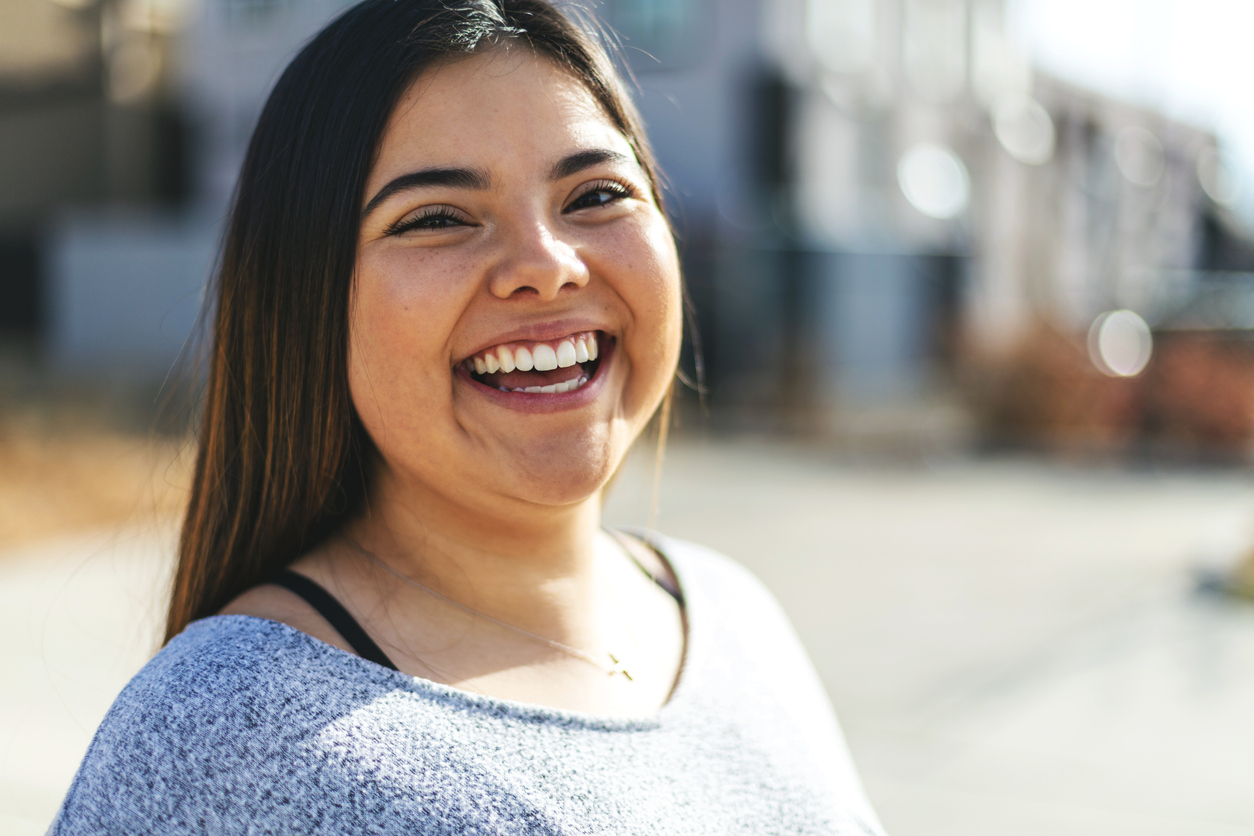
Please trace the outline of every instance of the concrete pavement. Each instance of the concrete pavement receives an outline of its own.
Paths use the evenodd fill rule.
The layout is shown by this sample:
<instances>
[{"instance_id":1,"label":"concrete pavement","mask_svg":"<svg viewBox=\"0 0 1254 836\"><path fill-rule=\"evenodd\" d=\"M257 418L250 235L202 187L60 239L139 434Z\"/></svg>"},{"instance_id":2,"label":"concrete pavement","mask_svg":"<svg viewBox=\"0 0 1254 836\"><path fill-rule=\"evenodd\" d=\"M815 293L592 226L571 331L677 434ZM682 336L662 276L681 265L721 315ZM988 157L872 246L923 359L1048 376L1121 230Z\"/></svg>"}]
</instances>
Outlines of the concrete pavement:
<instances>
[{"instance_id":1,"label":"concrete pavement","mask_svg":"<svg viewBox=\"0 0 1254 836\"><path fill-rule=\"evenodd\" d=\"M119 690L156 650L163 595L173 549L173 529L154 526L145 529L68 537L0 555L0 733L0 835L44 833L99 722Z\"/></svg>"}]
</instances>

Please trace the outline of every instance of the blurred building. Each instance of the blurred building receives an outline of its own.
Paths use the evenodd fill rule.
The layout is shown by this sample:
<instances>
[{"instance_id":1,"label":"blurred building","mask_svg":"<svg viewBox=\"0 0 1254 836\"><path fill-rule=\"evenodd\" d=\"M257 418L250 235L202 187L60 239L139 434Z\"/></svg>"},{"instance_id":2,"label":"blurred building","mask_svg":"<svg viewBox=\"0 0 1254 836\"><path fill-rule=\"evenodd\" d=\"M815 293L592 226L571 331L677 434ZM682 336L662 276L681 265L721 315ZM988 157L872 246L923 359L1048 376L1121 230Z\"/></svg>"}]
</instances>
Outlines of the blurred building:
<instances>
[{"instance_id":1,"label":"blurred building","mask_svg":"<svg viewBox=\"0 0 1254 836\"><path fill-rule=\"evenodd\" d=\"M163 373L185 339L192 322L212 244L205 240L194 254L167 240L163 230L181 223L177 211L188 204L193 188L192 152L196 138L187 121L175 70L179 59L176 37L184 22L185 6L163 2L99 3L76 0L6 0L0 7L0 336L7 345L37 344L54 364L74 371L109 372L125 377L149 377Z\"/></svg>"},{"instance_id":2,"label":"blurred building","mask_svg":"<svg viewBox=\"0 0 1254 836\"><path fill-rule=\"evenodd\" d=\"M1132 309L1152 328L1167 330L1222 269L1224 285L1249 286L1254 263L1227 211L1235 195L1211 134L1038 74L1006 34L1003 0L691 0L681 3L609 2L607 8L642 88L642 105L682 203L689 279L705 341L710 383L717 414L749 414L770 423L848 432L851 416L868 415L872 432L898 420L925 432L939 405L961 401L997 420L1019 395L1015 372L1042 337L1067 343L1057 389L1030 395L1061 406L1087 395L1079 379L1100 378L1116 370L1075 350L1106 311Z\"/></svg>"},{"instance_id":3,"label":"blurred building","mask_svg":"<svg viewBox=\"0 0 1254 836\"><path fill-rule=\"evenodd\" d=\"M344 3L304 0L7 0L0 7L0 336L8 345L34 345L49 371L71 377L142 382L160 381L177 361L197 322L236 171L261 105L283 62Z\"/></svg>"},{"instance_id":4,"label":"blurred building","mask_svg":"<svg viewBox=\"0 0 1254 836\"><path fill-rule=\"evenodd\" d=\"M1221 269L1228 286L1243 287L1254 258L1225 215L1231 191L1211 135L1037 74L1004 32L1002 0L605 0L598 11L617 35L669 185L714 413L772 425L837 430L851 413L927 418L927 404L957 402L971 371L1006 364L1042 326L1081 338L1101 313L1128 307L1155 327L1177 320ZM48 364L64 372L144 377L163 374L184 344L199 306L236 170L268 89L287 59L346 0L4 0L0 19L0 332L40 344Z\"/></svg>"}]
</instances>

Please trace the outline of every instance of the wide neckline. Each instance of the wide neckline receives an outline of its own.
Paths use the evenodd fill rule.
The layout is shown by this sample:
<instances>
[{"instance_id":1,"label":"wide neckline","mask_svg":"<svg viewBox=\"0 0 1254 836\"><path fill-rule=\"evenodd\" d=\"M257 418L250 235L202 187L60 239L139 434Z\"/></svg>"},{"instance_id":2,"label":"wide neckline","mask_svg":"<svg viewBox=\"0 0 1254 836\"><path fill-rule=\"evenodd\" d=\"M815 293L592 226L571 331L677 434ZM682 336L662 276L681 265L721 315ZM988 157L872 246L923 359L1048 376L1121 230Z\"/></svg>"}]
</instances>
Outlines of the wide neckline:
<instances>
[{"instance_id":1,"label":"wide neckline","mask_svg":"<svg viewBox=\"0 0 1254 836\"><path fill-rule=\"evenodd\" d=\"M672 570L684 602L683 622L685 630L683 655L675 683L668 700L652 713L640 715L604 715L493 696L467 690L385 667L351 652L327 643L289 624L260 616L237 614L211 616L191 624L188 629L233 619L241 619L260 623L296 638L330 661L355 666L378 682L390 681L404 686L404 690L419 693L446 704L457 705L465 709L518 720L583 727L591 730L610 731L648 730L659 727L665 719L681 711L690 698L701 666L699 618L700 605L686 567L675 557L677 550L671 540L655 533L632 528L623 530L655 549Z\"/></svg>"}]
</instances>

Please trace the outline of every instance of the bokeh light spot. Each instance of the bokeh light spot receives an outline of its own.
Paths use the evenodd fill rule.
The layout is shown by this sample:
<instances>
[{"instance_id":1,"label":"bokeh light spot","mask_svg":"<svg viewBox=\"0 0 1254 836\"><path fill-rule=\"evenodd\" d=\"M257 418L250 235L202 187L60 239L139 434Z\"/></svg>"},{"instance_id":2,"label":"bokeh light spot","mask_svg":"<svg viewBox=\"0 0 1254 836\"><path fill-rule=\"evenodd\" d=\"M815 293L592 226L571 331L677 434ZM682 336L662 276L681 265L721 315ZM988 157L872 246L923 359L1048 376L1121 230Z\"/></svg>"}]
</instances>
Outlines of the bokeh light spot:
<instances>
[{"instance_id":1,"label":"bokeh light spot","mask_svg":"<svg viewBox=\"0 0 1254 836\"><path fill-rule=\"evenodd\" d=\"M1240 195L1237 180L1231 168L1215 148L1209 146L1200 153L1197 162L1197 173L1199 182L1207 196L1217 204L1227 207L1234 206Z\"/></svg>"},{"instance_id":2,"label":"bokeh light spot","mask_svg":"<svg viewBox=\"0 0 1254 836\"><path fill-rule=\"evenodd\" d=\"M970 181L966 168L954 152L936 144L922 143L911 148L900 160L897 171L900 188L911 205L925 215L939 219L949 219L961 213L968 206L970 195Z\"/></svg>"},{"instance_id":3,"label":"bokeh light spot","mask_svg":"<svg viewBox=\"0 0 1254 836\"><path fill-rule=\"evenodd\" d=\"M1001 145L1013 159L1031 166L1046 164L1054 155L1056 137L1053 120L1043 106L1031 98L1016 98L998 105L993 116L994 132Z\"/></svg>"},{"instance_id":4,"label":"bokeh light spot","mask_svg":"<svg viewBox=\"0 0 1254 836\"><path fill-rule=\"evenodd\" d=\"M1149 326L1139 315L1129 310L1117 310L1101 314L1094 321L1088 334L1088 345L1090 357L1095 366L1106 375L1117 377L1130 377L1141 374L1152 356L1152 336Z\"/></svg>"}]
</instances>

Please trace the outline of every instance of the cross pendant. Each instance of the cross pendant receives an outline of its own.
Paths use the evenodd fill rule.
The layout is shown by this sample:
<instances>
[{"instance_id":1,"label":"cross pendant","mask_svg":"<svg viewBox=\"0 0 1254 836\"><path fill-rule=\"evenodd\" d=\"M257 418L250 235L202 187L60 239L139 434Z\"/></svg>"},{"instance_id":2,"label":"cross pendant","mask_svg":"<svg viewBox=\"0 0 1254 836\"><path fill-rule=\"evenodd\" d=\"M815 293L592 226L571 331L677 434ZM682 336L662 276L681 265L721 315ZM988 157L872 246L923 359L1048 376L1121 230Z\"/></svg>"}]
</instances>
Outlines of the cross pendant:
<instances>
[{"instance_id":1,"label":"cross pendant","mask_svg":"<svg viewBox=\"0 0 1254 836\"><path fill-rule=\"evenodd\" d=\"M607 653L613 664L613 668L607 672L611 676L618 674L622 674L628 681L635 681L631 675L616 656L611 653Z\"/></svg>"}]
</instances>

